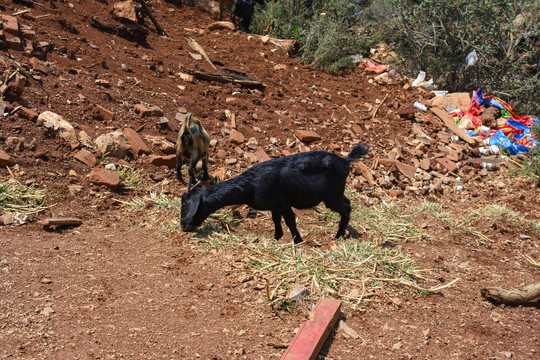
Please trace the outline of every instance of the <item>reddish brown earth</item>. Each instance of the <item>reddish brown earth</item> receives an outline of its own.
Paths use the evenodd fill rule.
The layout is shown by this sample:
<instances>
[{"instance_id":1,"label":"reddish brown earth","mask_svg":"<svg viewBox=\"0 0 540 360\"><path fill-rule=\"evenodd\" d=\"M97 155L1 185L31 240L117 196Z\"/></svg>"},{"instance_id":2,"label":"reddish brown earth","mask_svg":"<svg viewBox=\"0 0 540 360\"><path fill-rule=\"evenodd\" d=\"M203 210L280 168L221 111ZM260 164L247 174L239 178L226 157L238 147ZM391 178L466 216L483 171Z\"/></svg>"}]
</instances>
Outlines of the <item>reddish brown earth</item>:
<instances>
[{"instance_id":1,"label":"reddish brown earth","mask_svg":"<svg viewBox=\"0 0 540 360\"><path fill-rule=\"evenodd\" d=\"M288 311L270 308L264 300L264 287L257 279L241 283L242 275L230 265L235 254L201 248L188 234L162 231L160 226L165 220L148 209L129 210L120 203L145 195L156 186L169 196L179 198L186 188L175 179L173 171L149 164L149 155L130 155L122 160L155 180L146 188L114 192L91 183L87 176L93 168L73 159L77 150L20 111L1 119L0 145L18 165L0 170L3 181L13 176L20 182L48 190L47 210L32 216L24 226L0 226L0 359L166 358L171 359L278 359L309 311L308 303ZM371 147L371 158L384 157L399 145L403 151L402 162L413 166L411 121L397 115L416 101L428 102L426 91L404 87L404 82L380 85L372 81L374 75L359 68L331 76L289 58L286 52L253 36L224 30L203 32L218 15L197 7L177 7L167 2L154 0L154 15L165 28L169 38L157 36L149 20L146 45L100 31L90 25L93 15L112 22L112 1L41 1L28 12L17 16L20 26L35 30L35 44L45 40L55 47L33 70L50 96L48 107L45 93L33 82L26 81L21 97L8 105L8 112L20 104L39 113L51 109L94 139L101 134L128 127L138 130L140 136L152 135L175 139L180 126L174 115L182 108L200 118L217 145L211 149L211 173L225 167L233 176L251 165L247 154L263 149L270 158L309 149L348 153L354 144L362 141ZM390 359L537 359L540 355L538 301L524 306L496 306L482 299L479 290L487 285L514 288L540 281L539 272L530 267L523 254L540 259L539 235L528 228L486 219L475 227L494 241L479 247L470 235L457 236L441 223L419 224L435 239L401 242L396 247L414 260L419 268L430 268L443 284L459 277L459 283L429 297L398 286L389 293L382 293L361 312L343 307L345 322L363 338L354 341L334 332L322 351L322 359ZM464 178L463 191L457 191L454 179L445 179L441 191L406 192L396 200L401 206L413 206L425 200L441 203L445 210L456 216L486 204L502 204L531 220L540 221L540 191L532 182L508 174L507 166L487 174L464 164L459 175ZM193 69L212 69L204 60L195 60L185 39L195 38L219 68L235 69L267 85L262 90L204 81L184 82L178 73ZM366 161L376 172L376 186L369 186L355 166L349 182L376 202L392 200L389 194L399 194L411 184L393 169L396 179L383 185L380 180L389 172L371 161ZM0 53L2 78L30 60L21 50L5 49ZM42 218L76 216L84 221L79 227L47 229L37 223ZM271 236L271 221L260 216L245 220L235 231L242 233L258 231ZM225 116L226 108L235 114L237 130L248 140L254 136L259 145L252 149L247 144L235 145L229 141L230 120ZM139 116L134 107L141 102L160 107L169 121L169 127L157 125L159 118ZM316 131L322 138L312 143L289 146L297 129ZM419 123L432 139L449 132L420 116ZM1 14L12 14L27 8L15 2L2 2ZM318 232L316 241L329 246L334 234ZM10 137L23 137L23 146L11 147L6 144ZM110 121L95 108L97 104L114 113ZM436 141L426 149L429 158L438 154ZM475 154L466 149L459 160L462 165ZM82 191L72 195L67 186L82 185ZM387 95L374 118L372 112ZM237 159L236 164L226 165L226 159ZM151 147L153 155L167 155ZM305 246L314 246L309 234ZM306 223L299 231L309 233ZM122 63L133 71L122 71ZM281 241L291 241L288 233Z\"/></svg>"}]
</instances>

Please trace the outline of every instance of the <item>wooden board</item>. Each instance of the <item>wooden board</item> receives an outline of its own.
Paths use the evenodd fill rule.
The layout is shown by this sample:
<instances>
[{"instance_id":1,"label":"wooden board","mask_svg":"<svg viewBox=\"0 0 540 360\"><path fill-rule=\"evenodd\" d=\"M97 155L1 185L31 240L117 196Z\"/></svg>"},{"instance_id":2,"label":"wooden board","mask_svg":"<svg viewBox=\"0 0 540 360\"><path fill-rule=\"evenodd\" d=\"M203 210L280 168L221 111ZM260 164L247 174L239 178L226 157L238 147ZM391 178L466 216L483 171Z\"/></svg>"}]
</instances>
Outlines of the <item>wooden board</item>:
<instances>
[{"instance_id":1,"label":"wooden board","mask_svg":"<svg viewBox=\"0 0 540 360\"><path fill-rule=\"evenodd\" d=\"M437 107L433 107L429 109L441 119L450 130L460 138L469 144L472 145L476 143L476 141L465 133L454 121L448 114L444 109Z\"/></svg>"},{"instance_id":2,"label":"wooden board","mask_svg":"<svg viewBox=\"0 0 540 360\"><path fill-rule=\"evenodd\" d=\"M281 358L281 360L315 360L324 344L340 317L340 313L341 301L329 298L321 298L311 313L310 320L302 324L302 325L289 346Z\"/></svg>"}]
</instances>

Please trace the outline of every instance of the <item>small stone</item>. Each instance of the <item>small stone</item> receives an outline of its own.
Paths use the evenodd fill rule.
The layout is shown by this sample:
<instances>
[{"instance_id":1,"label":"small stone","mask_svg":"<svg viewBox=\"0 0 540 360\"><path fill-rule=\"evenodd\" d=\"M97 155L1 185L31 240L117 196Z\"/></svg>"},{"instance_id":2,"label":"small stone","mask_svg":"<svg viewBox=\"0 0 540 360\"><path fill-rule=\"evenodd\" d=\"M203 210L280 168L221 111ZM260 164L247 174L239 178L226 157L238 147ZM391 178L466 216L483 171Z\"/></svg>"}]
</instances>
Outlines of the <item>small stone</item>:
<instances>
[{"instance_id":1,"label":"small stone","mask_svg":"<svg viewBox=\"0 0 540 360\"><path fill-rule=\"evenodd\" d=\"M102 168L97 168L92 170L89 176L90 181L98 185L103 185L109 188L114 191L116 191L120 182L120 178L118 174L112 171Z\"/></svg>"},{"instance_id":2,"label":"small stone","mask_svg":"<svg viewBox=\"0 0 540 360\"><path fill-rule=\"evenodd\" d=\"M0 223L2 223L4 225L10 225L14 224L13 214L11 213L6 213L1 216L0 217Z\"/></svg>"},{"instance_id":3,"label":"small stone","mask_svg":"<svg viewBox=\"0 0 540 360\"><path fill-rule=\"evenodd\" d=\"M301 299L301 298L310 294L310 293L309 289L305 288L306 287L300 285L296 285L289 293L287 297L287 300L292 301L297 301Z\"/></svg>"},{"instance_id":4,"label":"small stone","mask_svg":"<svg viewBox=\"0 0 540 360\"><path fill-rule=\"evenodd\" d=\"M2 150L0 150L0 167L4 167L8 166L10 167L14 165L15 163L9 154Z\"/></svg>"},{"instance_id":5,"label":"small stone","mask_svg":"<svg viewBox=\"0 0 540 360\"><path fill-rule=\"evenodd\" d=\"M244 135L238 131L234 129L231 129L230 134L230 139L231 143L241 145L239 144L243 144L245 140Z\"/></svg>"},{"instance_id":6,"label":"small stone","mask_svg":"<svg viewBox=\"0 0 540 360\"><path fill-rule=\"evenodd\" d=\"M296 130L295 133L299 140L303 142L311 142L316 141L321 139L321 136L316 133L316 132L308 130Z\"/></svg>"},{"instance_id":7,"label":"small stone","mask_svg":"<svg viewBox=\"0 0 540 360\"><path fill-rule=\"evenodd\" d=\"M46 307L39 313L46 316L50 316L50 315L55 313L55 311L50 307Z\"/></svg>"},{"instance_id":8,"label":"small stone","mask_svg":"<svg viewBox=\"0 0 540 360\"><path fill-rule=\"evenodd\" d=\"M232 165L236 163L237 163L238 160L235 158L228 158L227 160L226 158L225 164L228 165Z\"/></svg>"},{"instance_id":9,"label":"small stone","mask_svg":"<svg viewBox=\"0 0 540 360\"><path fill-rule=\"evenodd\" d=\"M46 284L51 284L52 282L52 280L48 278L42 278L40 281L41 283Z\"/></svg>"},{"instance_id":10,"label":"small stone","mask_svg":"<svg viewBox=\"0 0 540 360\"><path fill-rule=\"evenodd\" d=\"M96 165L97 161L96 157L91 153L85 149L81 149L79 152L74 155L74 158L89 166L93 166L92 167Z\"/></svg>"},{"instance_id":11,"label":"small stone","mask_svg":"<svg viewBox=\"0 0 540 360\"><path fill-rule=\"evenodd\" d=\"M176 156L177 155L173 154L172 155L162 156L152 156L149 160L149 161L152 165L159 166L166 166L171 169L174 169L176 166Z\"/></svg>"},{"instance_id":12,"label":"small stone","mask_svg":"<svg viewBox=\"0 0 540 360\"><path fill-rule=\"evenodd\" d=\"M398 342L396 343L392 346L393 351L394 350L398 350L402 348L402 343L400 342Z\"/></svg>"}]
</instances>

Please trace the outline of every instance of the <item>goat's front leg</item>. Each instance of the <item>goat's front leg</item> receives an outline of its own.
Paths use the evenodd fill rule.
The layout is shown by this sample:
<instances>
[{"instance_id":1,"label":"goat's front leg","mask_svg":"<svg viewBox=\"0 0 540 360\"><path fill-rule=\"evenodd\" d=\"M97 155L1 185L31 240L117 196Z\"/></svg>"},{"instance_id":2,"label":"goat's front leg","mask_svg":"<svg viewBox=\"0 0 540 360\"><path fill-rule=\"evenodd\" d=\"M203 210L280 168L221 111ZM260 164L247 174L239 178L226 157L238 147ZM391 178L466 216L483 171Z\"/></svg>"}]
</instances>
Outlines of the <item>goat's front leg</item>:
<instances>
[{"instance_id":1,"label":"goat's front leg","mask_svg":"<svg viewBox=\"0 0 540 360\"><path fill-rule=\"evenodd\" d=\"M281 217L282 217L280 212L276 210L272 210L272 219L274 223L275 229L274 237L277 241L278 240L283 236L283 230L281 224Z\"/></svg>"},{"instance_id":2,"label":"goat's front leg","mask_svg":"<svg viewBox=\"0 0 540 360\"><path fill-rule=\"evenodd\" d=\"M292 236L295 244L301 243L303 240L300 235L300 234L297 229L296 224L295 215L291 208L287 207L282 209L282 215L284 219L287 226L288 226Z\"/></svg>"},{"instance_id":3,"label":"goat's front leg","mask_svg":"<svg viewBox=\"0 0 540 360\"><path fill-rule=\"evenodd\" d=\"M192 156L195 154L192 154L190 164L188 167L189 179L188 186L188 190L191 189L191 184L195 182L195 172L196 166L200 158L201 153L200 149L197 149L197 153L196 156Z\"/></svg>"}]
</instances>

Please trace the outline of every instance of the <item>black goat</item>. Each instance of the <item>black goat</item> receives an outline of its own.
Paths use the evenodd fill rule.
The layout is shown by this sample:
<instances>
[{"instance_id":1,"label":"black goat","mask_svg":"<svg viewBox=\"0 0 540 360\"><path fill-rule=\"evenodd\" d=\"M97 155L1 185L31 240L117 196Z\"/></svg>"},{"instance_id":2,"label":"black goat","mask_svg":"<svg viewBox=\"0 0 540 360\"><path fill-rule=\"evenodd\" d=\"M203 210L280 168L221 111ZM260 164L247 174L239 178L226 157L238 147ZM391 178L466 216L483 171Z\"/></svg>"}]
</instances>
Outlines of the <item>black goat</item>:
<instances>
[{"instance_id":1,"label":"black goat","mask_svg":"<svg viewBox=\"0 0 540 360\"><path fill-rule=\"evenodd\" d=\"M242 28L246 33L251 33L249 28L254 11L255 2L256 2L262 5L264 4L264 0L234 0L231 11L231 21L235 24L235 18L238 17L241 19L239 23Z\"/></svg>"},{"instance_id":2,"label":"black goat","mask_svg":"<svg viewBox=\"0 0 540 360\"><path fill-rule=\"evenodd\" d=\"M188 113L185 118L178 136L178 139L176 145L176 177L182 182L182 177L181 170L183 163L189 163L188 170L189 178L187 190L191 189L191 185L195 180L194 171L199 160L202 160L203 176L203 180L208 179L208 151L210 140L209 136L198 119L194 118L191 113Z\"/></svg>"},{"instance_id":3,"label":"black goat","mask_svg":"<svg viewBox=\"0 0 540 360\"><path fill-rule=\"evenodd\" d=\"M349 173L349 164L369 152L368 145L358 144L345 159L335 154L322 151L305 152L271 160L255 165L234 178L206 189L196 188L183 194L181 210L181 226L184 231L194 231L210 214L227 205L246 204L257 210L270 210L275 227L274 238L279 239L283 234L281 223L282 216L289 228L295 243L301 243L302 239L296 227L295 215L291 208L304 209L311 208L322 202L330 209L339 213L341 217L336 238L343 236L350 219L350 201L344 194L346 180Z\"/></svg>"}]
</instances>

